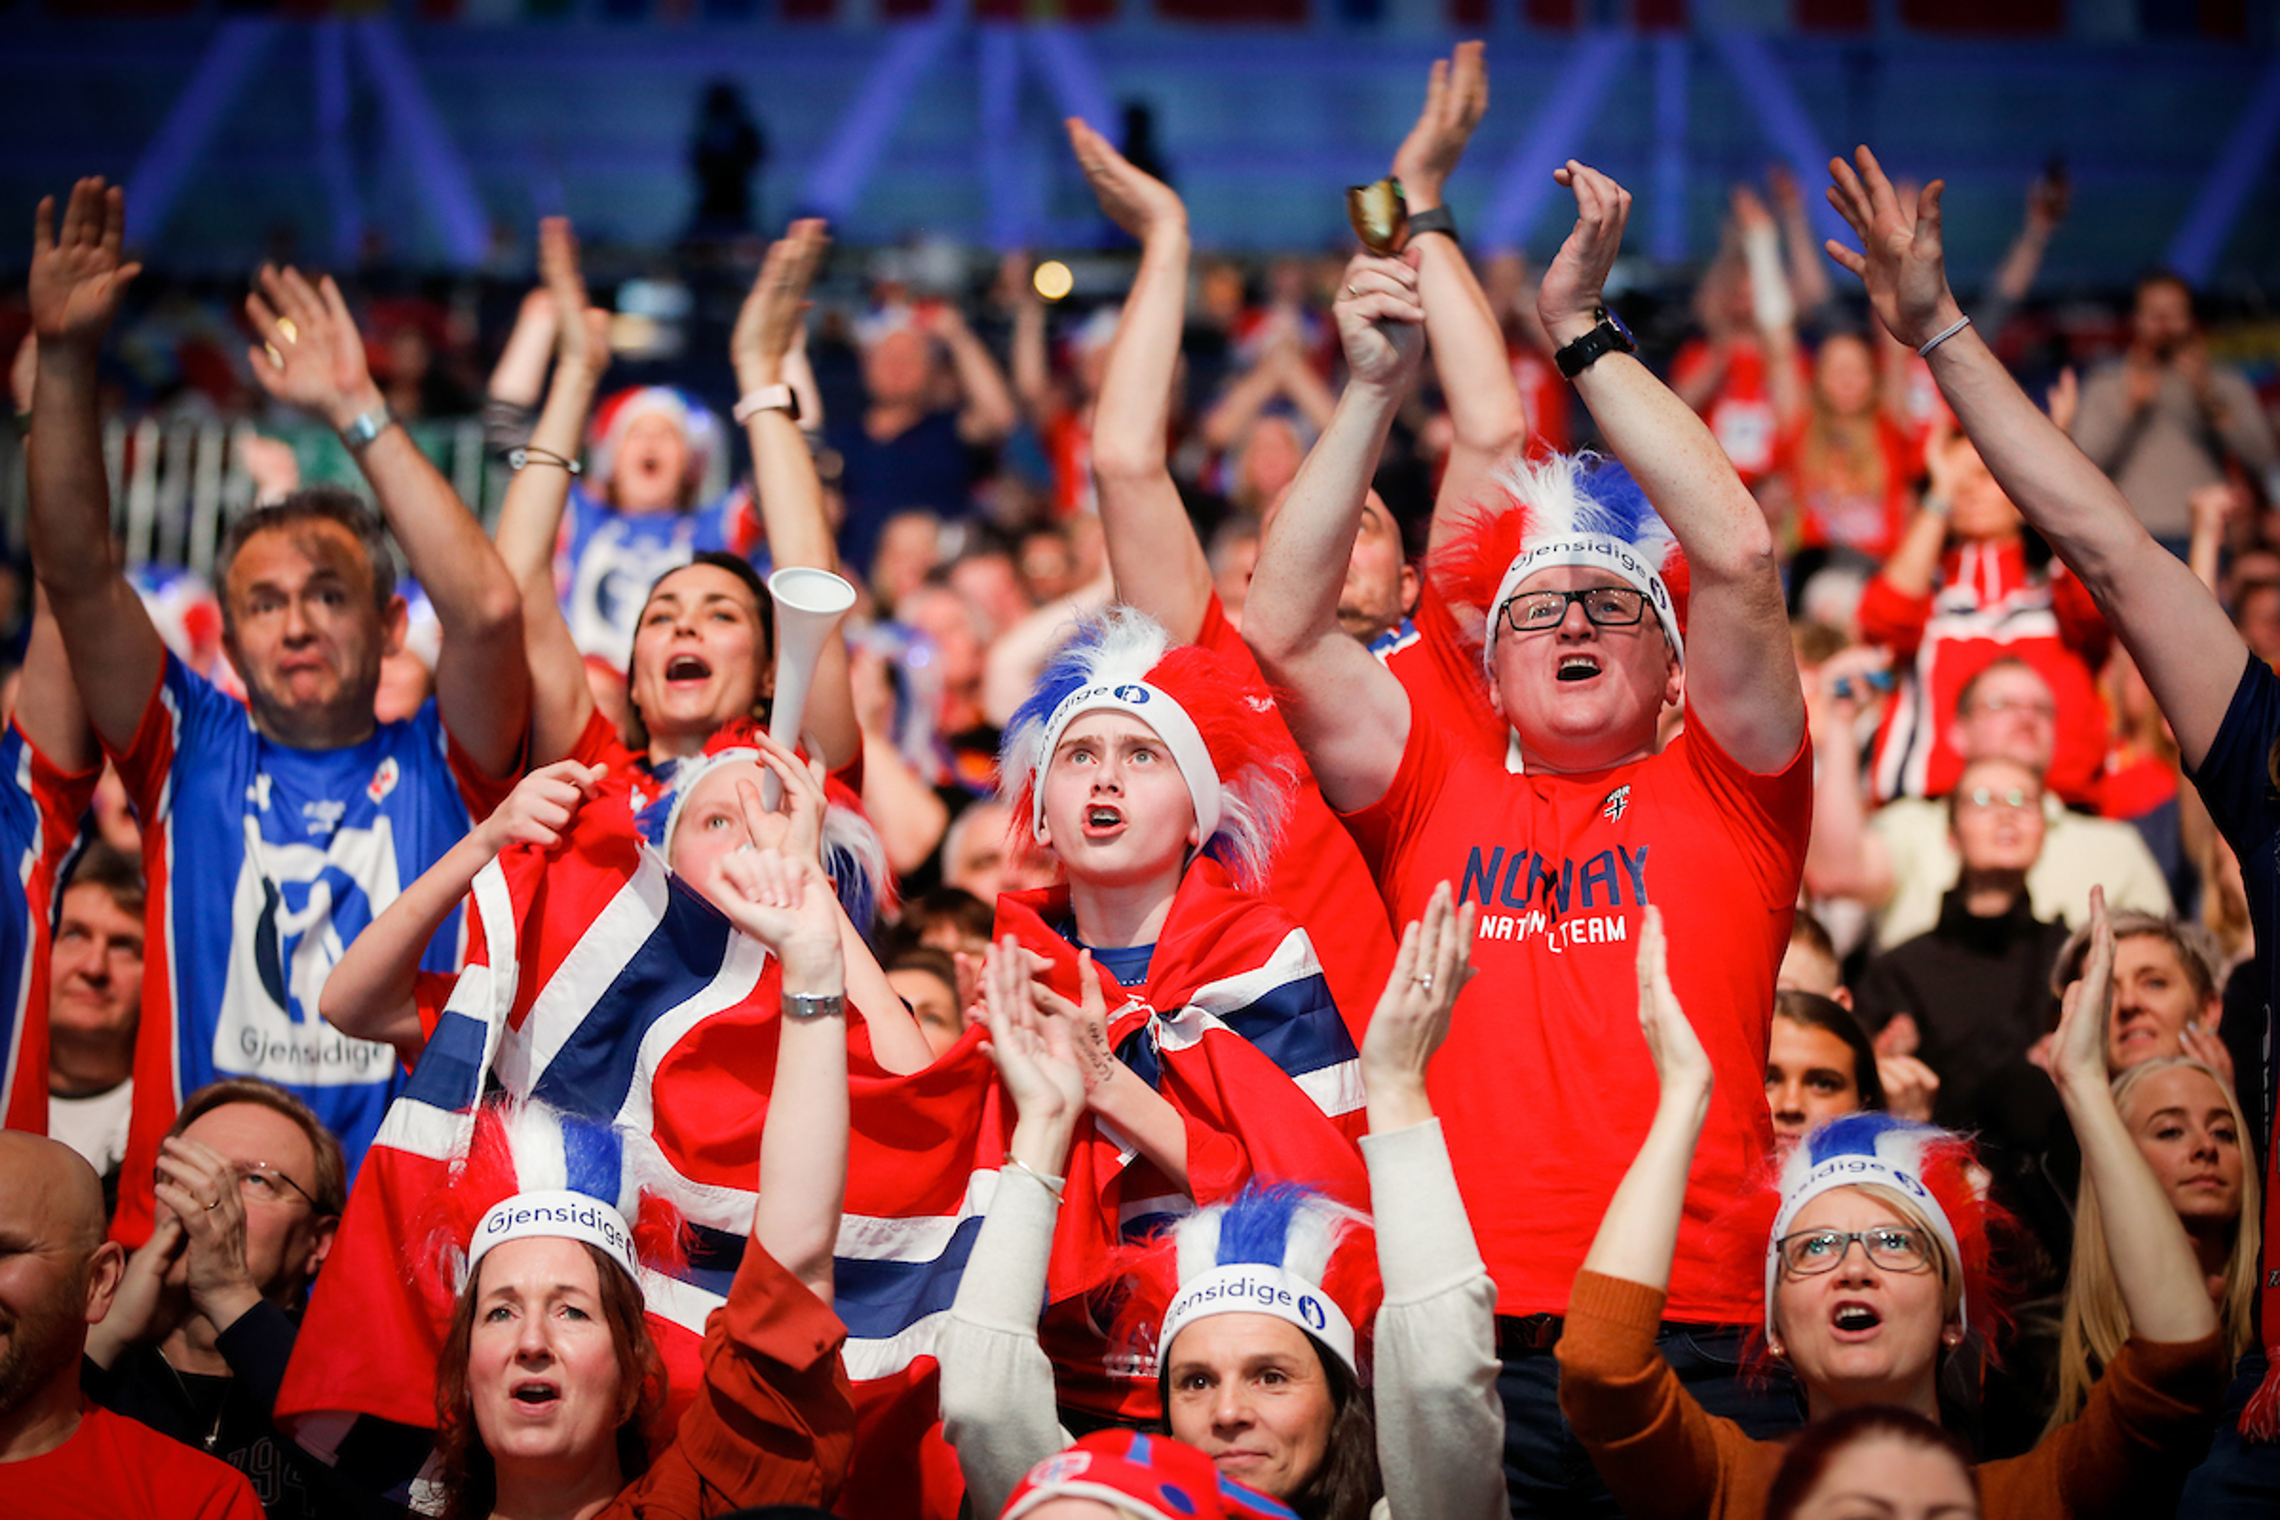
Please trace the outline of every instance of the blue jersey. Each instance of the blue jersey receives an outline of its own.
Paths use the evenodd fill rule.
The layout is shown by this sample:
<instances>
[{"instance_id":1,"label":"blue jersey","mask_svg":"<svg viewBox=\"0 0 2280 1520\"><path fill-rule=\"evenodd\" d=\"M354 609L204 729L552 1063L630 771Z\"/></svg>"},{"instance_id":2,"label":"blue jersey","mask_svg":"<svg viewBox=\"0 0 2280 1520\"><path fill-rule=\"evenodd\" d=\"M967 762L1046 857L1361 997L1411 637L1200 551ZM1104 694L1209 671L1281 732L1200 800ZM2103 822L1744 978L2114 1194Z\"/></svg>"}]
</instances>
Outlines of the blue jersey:
<instances>
[{"instance_id":1,"label":"blue jersey","mask_svg":"<svg viewBox=\"0 0 2280 1520\"><path fill-rule=\"evenodd\" d=\"M723 550L748 557L758 537L749 497L736 491L688 512L622 514L573 488L566 511L564 539L556 565L564 616L579 651L623 669L629 660L636 625L652 585L668 571L688 563L697 553Z\"/></svg>"},{"instance_id":2,"label":"blue jersey","mask_svg":"<svg viewBox=\"0 0 2280 1520\"><path fill-rule=\"evenodd\" d=\"M125 1172L144 1204L158 1140L184 1096L221 1075L252 1075L272 1080L304 1099L340 1138L353 1170L401 1084L402 1070L390 1045L347 1038L320 1019L320 990L347 943L468 830L469 814L433 700L411 720L381 725L359 745L331 750L296 749L261 736L246 708L170 656L131 749L114 757L142 822L148 901L143 1015L137 1050L137 1102ZM451 970L459 943L456 911L422 958L428 970Z\"/></svg>"},{"instance_id":3,"label":"blue jersey","mask_svg":"<svg viewBox=\"0 0 2280 1520\"><path fill-rule=\"evenodd\" d=\"M84 835L83 823L100 771L73 776L56 769L11 720L0 733L0 903L0 1049L0 1127L45 1133L48 1116L48 957L62 879Z\"/></svg>"}]
</instances>

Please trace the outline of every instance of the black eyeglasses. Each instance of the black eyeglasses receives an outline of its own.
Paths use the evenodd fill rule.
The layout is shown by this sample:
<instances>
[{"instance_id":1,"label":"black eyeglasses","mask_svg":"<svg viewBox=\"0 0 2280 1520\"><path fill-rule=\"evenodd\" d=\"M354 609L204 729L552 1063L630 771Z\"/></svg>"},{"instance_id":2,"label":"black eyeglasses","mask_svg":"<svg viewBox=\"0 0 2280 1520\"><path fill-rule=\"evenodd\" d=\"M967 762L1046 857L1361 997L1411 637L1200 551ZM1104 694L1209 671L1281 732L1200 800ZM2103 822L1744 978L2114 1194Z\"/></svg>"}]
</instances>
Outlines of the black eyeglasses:
<instances>
[{"instance_id":1,"label":"black eyeglasses","mask_svg":"<svg viewBox=\"0 0 2280 1520\"><path fill-rule=\"evenodd\" d=\"M1872 1265L1897 1273L1916 1273L1930 1269L1934 1257L1923 1231L1904 1225L1885 1225L1859 1231L1815 1230L1795 1233L1781 1239L1776 1245L1784 1268L1791 1276L1811 1276L1831 1272L1840 1265L1855 1241L1860 1243Z\"/></svg>"},{"instance_id":2,"label":"black eyeglasses","mask_svg":"<svg viewBox=\"0 0 2280 1520\"><path fill-rule=\"evenodd\" d=\"M1596 587L1567 591L1547 590L1517 594L1506 601L1500 613L1512 630L1521 633L1550 630L1563 624L1569 604L1580 604L1589 622L1598 627L1618 627L1638 625L1645 615L1646 601L1644 593L1629 587Z\"/></svg>"}]
</instances>

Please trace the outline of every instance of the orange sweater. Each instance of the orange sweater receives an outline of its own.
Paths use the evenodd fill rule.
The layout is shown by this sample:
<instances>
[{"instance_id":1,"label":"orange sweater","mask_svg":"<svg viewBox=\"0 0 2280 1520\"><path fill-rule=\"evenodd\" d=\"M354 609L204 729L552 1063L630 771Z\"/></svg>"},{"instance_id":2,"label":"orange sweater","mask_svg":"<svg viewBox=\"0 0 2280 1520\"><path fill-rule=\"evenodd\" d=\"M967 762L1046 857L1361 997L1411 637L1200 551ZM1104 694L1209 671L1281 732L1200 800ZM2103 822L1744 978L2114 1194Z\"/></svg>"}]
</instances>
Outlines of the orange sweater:
<instances>
[{"instance_id":1,"label":"orange sweater","mask_svg":"<svg viewBox=\"0 0 2280 1520\"><path fill-rule=\"evenodd\" d=\"M1753 1440L1731 1421L1707 1414L1680 1382L1654 1346L1665 1295L1646 1286L1586 1271L1578 1274L1558 1351L1561 1409L1630 1520L1759 1520L1784 1449L1779 1442ZM1987 1520L2129 1520L2173 1512L2180 1480L2202 1453L2230 1372L2220 1334L2188 1345L2129 1340L2097 1384L2083 1413L2023 1456L1983 1464L1977 1469Z\"/></svg>"}]
</instances>

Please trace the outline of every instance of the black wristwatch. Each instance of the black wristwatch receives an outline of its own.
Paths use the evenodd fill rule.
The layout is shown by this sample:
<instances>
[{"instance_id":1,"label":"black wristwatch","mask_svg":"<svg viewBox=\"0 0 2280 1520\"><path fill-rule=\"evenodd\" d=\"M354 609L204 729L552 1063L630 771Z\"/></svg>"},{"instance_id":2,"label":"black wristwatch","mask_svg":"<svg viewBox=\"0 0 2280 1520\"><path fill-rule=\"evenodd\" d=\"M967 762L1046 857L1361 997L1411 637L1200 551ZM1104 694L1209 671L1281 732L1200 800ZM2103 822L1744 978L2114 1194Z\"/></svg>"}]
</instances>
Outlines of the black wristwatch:
<instances>
[{"instance_id":1,"label":"black wristwatch","mask_svg":"<svg viewBox=\"0 0 2280 1520\"><path fill-rule=\"evenodd\" d=\"M1411 239L1422 233L1438 233L1446 236L1454 243L1461 243L1453 215L1445 204L1423 211L1413 212L1408 216L1407 231Z\"/></svg>"},{"instance_id":2,"label":"black wristwatch","mask_svg":"<svg viewBox=\"0 0 2280 1520\"><path fill-rule=\"evenodd\" d=\"M1564 377L1572 381L1585 369L1605 354L1612 352L1636 354L1637 344L1631 331L1618 315L1603 307L1596 310L1597 327L1559 349L1555 355L1555 363Z\"/></svg>"}]
</instances>

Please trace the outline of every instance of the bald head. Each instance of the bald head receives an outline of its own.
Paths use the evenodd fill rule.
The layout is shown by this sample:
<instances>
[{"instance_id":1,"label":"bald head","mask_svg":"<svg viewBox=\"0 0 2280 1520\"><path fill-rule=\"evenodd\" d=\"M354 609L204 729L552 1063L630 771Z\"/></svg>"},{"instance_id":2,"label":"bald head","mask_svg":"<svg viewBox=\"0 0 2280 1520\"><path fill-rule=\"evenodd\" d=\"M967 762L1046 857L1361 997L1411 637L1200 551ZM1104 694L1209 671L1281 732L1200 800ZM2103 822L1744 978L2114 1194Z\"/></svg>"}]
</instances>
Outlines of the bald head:
<instances>
[{"instance_id":1,"label":"bald head","mask_svg":"<svg viewBox=\"0 0 2280 1520\"><path fill-rule=\"evenodd\" d=\"M9 1181L0 1191L0 1463L40 1453L66 1437L77 1422L79 1363L89 1326L103 1319L125 1264L120 1246L105 1240L105 1217L100 1185L91 1167L68 1147L43 1137L0 1131L0 1175Z\"/></svg>"},{"instance_id":2,"label":"bald head","mask_svg":"<svg viewBox=\"0 0 2280 1520\"><path fill-rule=\"evenodd\" d=\"M107 1227L101 1181L89 1163L70 1148L50 1138L14 1131L0 1131L0 1174L12 1179L11 1186L0 1195L0 1228L12 1231L31 1228L60 1246L83 1255L92 1253L103 1241Z\"/></svg>"}]
</instances>

